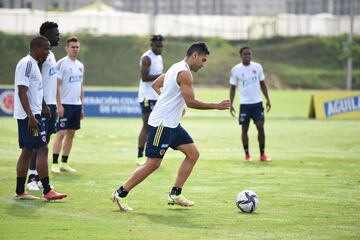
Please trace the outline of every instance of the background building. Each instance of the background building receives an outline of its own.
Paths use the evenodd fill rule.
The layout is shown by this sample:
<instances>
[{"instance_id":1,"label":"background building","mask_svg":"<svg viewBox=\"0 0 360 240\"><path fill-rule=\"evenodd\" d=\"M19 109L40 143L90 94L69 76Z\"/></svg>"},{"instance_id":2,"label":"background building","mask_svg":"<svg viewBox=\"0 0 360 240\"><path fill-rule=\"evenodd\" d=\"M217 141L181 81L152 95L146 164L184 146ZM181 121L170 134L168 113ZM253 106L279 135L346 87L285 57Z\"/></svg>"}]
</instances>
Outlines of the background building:
<instances>
[{"instance_id":1,"label":"background building","mask_svg":"<svg viewBox=\"0 0 360 240\"><path fill-rule=\"evenodd\" d=\"M125 11L137 13L175 14L188 15L226 15L235 16L258 15L272 15L282 13L305 14L310 14L327 13L339 15L349 15L351 2L354 1L354 6L353 10L355 15L360 15L360 0L270 0L180 0L91 0L0 0L0 8L26 8L44 10L62 10L71 11L95 2L102 2L111 6L120 11Z\"/></svg>"}]
</instances>

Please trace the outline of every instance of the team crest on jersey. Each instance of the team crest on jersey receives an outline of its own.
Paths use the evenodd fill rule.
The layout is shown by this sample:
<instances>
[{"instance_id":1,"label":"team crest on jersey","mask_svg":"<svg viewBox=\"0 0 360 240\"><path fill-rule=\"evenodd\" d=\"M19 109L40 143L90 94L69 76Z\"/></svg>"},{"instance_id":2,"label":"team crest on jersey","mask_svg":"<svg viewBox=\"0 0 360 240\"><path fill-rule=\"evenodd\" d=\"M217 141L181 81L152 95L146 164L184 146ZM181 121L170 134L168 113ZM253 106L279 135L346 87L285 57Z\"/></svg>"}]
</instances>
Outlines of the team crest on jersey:
<instances>
[{"instance_id":1,"label":"team crest on jersey","mask_svg":"<svg viewBox=\"0 0 360 240\"><path fill-rule=\"evenodd\" d=\"M254 68L252 71L255 75L257 72Z\"/></svg>"},{"instance_id":2,"label":"team crest on jersey","mask_svg":"<svg viewBox=\"0 0 360 240\"><path fill-rule=\"evenodd\" d=\"M167 151L165 149L161 149L159 153L162 157L165 153Z\"/></svg>"},{"instance_id":3,"label":"team crest on jersey","mask_svg":"<svg viewBox=\"0 0 360 240\"><path fill-rule=\"evenodd\" d=\"M12 91L5 91L0 94L0 109L7 114L12 114L14 109L14 92Z\"/></svg>"}]
</instances>

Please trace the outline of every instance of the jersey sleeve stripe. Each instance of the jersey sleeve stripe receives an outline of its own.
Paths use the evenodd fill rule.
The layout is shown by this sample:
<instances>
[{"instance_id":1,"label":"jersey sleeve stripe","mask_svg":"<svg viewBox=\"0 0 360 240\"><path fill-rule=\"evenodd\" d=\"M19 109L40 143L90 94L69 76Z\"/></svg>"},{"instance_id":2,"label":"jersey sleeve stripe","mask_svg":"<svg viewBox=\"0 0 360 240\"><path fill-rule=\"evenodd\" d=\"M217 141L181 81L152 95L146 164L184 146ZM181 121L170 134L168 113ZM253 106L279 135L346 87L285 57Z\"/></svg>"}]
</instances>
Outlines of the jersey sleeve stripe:
<instances>
[{"instance_id":1,"label":"jersey sleeve stripe","mask_svg":"<svg viewBox=\"0 0 360 240\"><path fill-rule=\"evenodd\" d=\"M27 64L25 72L25 76L28 77L30 76L31 68L32 70L32 65L31 61L28 61Z\"/></svg>"}]
</instances>

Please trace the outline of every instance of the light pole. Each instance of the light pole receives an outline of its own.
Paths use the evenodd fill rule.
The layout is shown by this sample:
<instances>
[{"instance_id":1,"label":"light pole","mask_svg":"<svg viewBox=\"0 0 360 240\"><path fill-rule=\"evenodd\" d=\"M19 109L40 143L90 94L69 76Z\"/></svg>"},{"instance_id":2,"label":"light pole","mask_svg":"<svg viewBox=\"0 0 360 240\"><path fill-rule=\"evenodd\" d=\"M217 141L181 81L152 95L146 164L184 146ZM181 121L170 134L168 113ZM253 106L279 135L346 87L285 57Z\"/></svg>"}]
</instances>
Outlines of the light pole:
<instances>
[{"instance_id":1,"label":"light pole","mask_svg":"<svg viewBox=\"0 0 360 240\"><path fill-rule=\"evenodd\" d=\"M349 4L350 22L350 29L348 39L348 54L347 67L346 86L346 90L351 90L352 88L352 48L353 34L354 16L354 0L350 0Z\"/></svg>"}]
</instances>

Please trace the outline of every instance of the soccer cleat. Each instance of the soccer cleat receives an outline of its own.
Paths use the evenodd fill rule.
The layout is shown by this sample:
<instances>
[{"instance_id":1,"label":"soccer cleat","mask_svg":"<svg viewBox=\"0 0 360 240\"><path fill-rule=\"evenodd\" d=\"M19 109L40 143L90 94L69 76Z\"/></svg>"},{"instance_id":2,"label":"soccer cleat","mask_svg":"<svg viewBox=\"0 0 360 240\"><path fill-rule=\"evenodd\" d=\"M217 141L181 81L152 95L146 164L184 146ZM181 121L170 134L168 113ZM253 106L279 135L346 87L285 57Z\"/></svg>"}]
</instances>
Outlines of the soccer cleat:
<instances>
[{"instance_id":1,"label":"soccer cleat","mask_svg":"<svg viewBox=\"0 0 360 240\"><path fill-rule=\"evenodd\" d=\"M246 154L245 157L245 162L251 162L252 160L251 156L249 155L251 154Z\"/></svg>"},{"instance_id":2,"label":"soccer cleat","mask_svg":"<svg viewBox=\"0 0 360 240\"><path fill-rule=\"evenodd\" d=\"M51 168L51 172L54 173L60 173L60 169L59 164L52 164Z\"/></svg>"},{"instance_id":3,"label":"soccer cleat","mask_svg":"<svg viewBox=\"0 0 360 240\"><path fill-rule=\"evenodd\" d=\"M260 161L265 162L270 162L271 161L270 157L268 157L265 153L260 156Z\"/></svg>"},{"instance_id":4,"label":"soccer cleat","mask_svg":"<svg viewBox=\"0 0 360 240\"><path fill-rule=\"evenodd\" d=\"M194 205L195 204L194 202L187 199L184 196L180 195L169 195L168 198L168 204L171 205L177 205L185 207L190 207Z\"/></svg>"},{"instance_id":5,"label":"soccer cleat","mask_svg":"<svg viewBox=\"0 0 360 240\"><path fill-rule=\"evenodd\" d=\"M31 195L26 192L24 192L20 194L16 194L13 198L15 200L37 200L40 198Z\"/></svg>"},{"instance_id":6,"label":"soccer cleat","mask_svg":"<svg viewBox=\"0 0 360 240\"><path fill-rule=\"evenodd\" d=\"M43 195L43 200L47 201L58 200L62 199L63 198L67 197L67 194L61 193L55 192L57 191L50 190L49 192Z\"/></svg>"},{"instance_id":7,"label":"soccer cleat","mask_svg":"<svg viewBox=\"0 0 360 240\"><path fill-rule=\"evenodd\" d=\"M112 193L111 198L111 200L117 205L120 210L121 211L122 211L126 212L134 210L132 208L128 206L126 198L121 198L116 190Z\"/></svg>"},{"instance_id":8,"label":"soccer cleat","mask_svg":"<svg viewBox=\"0 0 360 240\"><path fill-rule=\"evenodd\" d=\"M66 163L62 163L60 166L60 171L69 172L76 172L77 170L73 168L72 168Z\"/></svg>"},{"instance_id":9,"label":"soccer cleat","mask_svg":"<svg viewBox=\"0 0 360 240\"><path fill-rule=\"evenodd\" d=\"M30 191L39 191L40 189L37 182L36 181L32 181L28 183L27 184L27 189Z\"/></svg>"}]
</instances>

